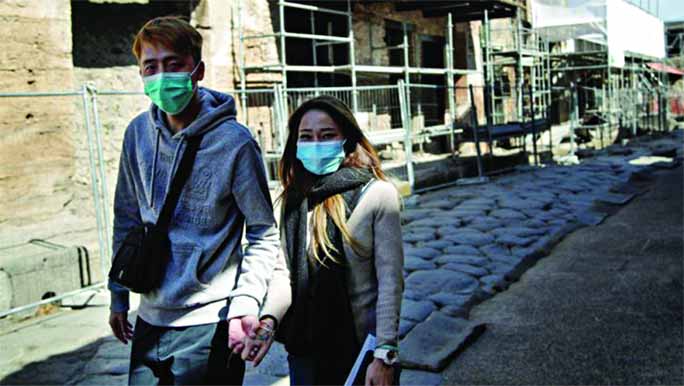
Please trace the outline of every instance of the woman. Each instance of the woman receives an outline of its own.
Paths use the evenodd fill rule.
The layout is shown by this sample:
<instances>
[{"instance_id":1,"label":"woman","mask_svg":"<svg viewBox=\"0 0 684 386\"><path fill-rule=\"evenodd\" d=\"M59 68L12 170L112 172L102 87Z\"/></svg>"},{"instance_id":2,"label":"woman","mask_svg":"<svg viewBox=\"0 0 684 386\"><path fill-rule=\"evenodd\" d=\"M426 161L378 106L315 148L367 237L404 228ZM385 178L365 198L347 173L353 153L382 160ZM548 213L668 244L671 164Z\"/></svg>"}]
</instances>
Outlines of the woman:
<instances>
[{"instance_id":1,"label":"woman","mask_svg":"<svg viewBox=\"0 0 684 386\"><path fill-rule=\"evenodd\" d=\"M403 255L400 224L400 201L397 191L382 172L379 159L371 144L364 136L349 108L335 97L321 96L305 102L292 115L289 121L289 134L280 166L280 177L284 193L280 196L282 208L281 234L291 281L291 305L281 322L276 335L286 346L292 385L340 385L344 383L368 334L376 336L377 342L372 361L361 375L360 383L379 385L398 384L398 328L403 287ZM262 312L263 326L267 332L274 328L273 320L278 320L290 298L281 269L274 274ZM257 364L263 354L257 354Z\"/></svg>"}]
</instances>

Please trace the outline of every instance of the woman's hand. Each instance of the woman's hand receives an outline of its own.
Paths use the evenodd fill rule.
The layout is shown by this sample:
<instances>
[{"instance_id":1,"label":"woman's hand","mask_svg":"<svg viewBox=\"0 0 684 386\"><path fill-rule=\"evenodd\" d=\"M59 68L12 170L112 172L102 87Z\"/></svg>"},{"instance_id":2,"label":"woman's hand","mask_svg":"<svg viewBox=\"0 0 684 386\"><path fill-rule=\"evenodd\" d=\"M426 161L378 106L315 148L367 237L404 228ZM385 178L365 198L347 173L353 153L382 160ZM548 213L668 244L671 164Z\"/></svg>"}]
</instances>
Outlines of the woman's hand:
<instances>
[{"instance_id":1,"label":"woman's hand","mask_svg":"<svg viewBox=\"0 0 684 386\"><path fill-rule=\"evenodd\" d=\"M394 368L391 366L386 364L380 359L375 358L368 367L367 372L366 370L365 386L387 386L392 385L394 373Z\"/></svg>"},{"instance_id":2,"label":"woman's hand","mask_svg":"<svg viewBox=\"0 0 684 386\"><path fill-rule=\"evenodd\" d=\"M261 320L259 327L255 330L256 337L252 339L247 339L242 354L243 360L253 361L254 367L258 366L268 352L274 340L275 327L275 323L273 319L267 317Z\"/></svg>"}]
</instances>

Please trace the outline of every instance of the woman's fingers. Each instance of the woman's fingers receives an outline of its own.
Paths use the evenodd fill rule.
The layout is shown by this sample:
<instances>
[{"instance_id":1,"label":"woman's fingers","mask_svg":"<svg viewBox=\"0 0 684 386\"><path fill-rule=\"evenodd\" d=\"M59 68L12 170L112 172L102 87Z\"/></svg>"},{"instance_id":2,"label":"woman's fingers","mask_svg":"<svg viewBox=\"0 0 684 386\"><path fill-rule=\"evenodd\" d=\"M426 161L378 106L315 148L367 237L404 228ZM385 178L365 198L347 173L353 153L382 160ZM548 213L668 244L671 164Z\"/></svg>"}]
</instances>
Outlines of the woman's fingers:
<instances>
[{"instance_id":1,"label":"woman's fingers","mask_svg":"<svg viewBox=\"0 0 684 386\"><path fill-rule=\"evenodd\" d=\"M249 360L249 359L254 357L260 348L260 342L255 339L248 338L245 340L245 344L243 349L241 352L241 358L244 360Z\"/></svg>"},{"instance_id":2,"label":"woman's fingers","mask_svg":"<svg viewBox=\"0 0 684 386\"><path fill-rule=\"evenodd\" d=\"M271 345L273 341L272 337L262 345L256 355L253 359L254 365L255 367L259 365L263 359L270 349Z\"/></svg>"}]
</instances>

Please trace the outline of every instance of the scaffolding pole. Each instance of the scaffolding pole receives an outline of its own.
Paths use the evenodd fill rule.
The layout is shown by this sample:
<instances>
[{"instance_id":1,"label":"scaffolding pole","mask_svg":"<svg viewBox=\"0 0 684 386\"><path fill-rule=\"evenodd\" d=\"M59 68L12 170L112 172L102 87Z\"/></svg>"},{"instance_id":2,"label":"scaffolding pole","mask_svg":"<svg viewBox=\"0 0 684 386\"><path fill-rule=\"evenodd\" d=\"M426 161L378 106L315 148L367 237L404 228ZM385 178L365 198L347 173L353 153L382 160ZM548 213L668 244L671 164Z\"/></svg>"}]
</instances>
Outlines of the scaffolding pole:
<instances>
[{"instance_id":1,"label":"scaffolding pole","mask_svg":"<svg viewBox=\"0 0 684 386\"><path fill-rule=\"evenodd\" d=\"M236 3L237 24L239 36L238 52L240 63L239 69L240 79L240 86L242 91L241 96L241 103L242 119L248 127L249 125L249 121L247 111L246 79L245 64L246 66L245 59L244 37L242 25L242 12L241 1L239 0Z\"/></svg>"},{"instance_id":2,"label":"scaffolding pole","mask_svg":"<svg viewBox=\"0 0 684 386\"><path fill-rule=\"evenodd\" d=\"M523 96L522 94L524 78L522 58L523 57L522 50L522 30L520 10L517 8L516 15L516 34L515 32L516 40L516 95L517 115L518 121L522 121L523 117Z\"/></svg>"},{"instance_id":3,"label":"scaffolding pole","mask_svg":"<svg viewBox=\"0 0 684 386\"><path fill-rule=\"evenodd\" d=\"M357 81L355 53L355 43L353 27L351 4L351 0L347 0L348 21L349 37L349 46L350 58L351 72L352 94L352 110L354 114L358 114L358 98Z\"/></svg>"},{"instance_id":4,"label":"scaffolding pole","mask_svg":"<svg viewBox=\"0 0 684 386\"><path fill-rule=\"evenodd\" d=\"M453 70L453 30L452 13L449 12L447 22L447 41L445 49L445 53L448 70L447 81L447 88L449 108L449 122L447 122L450 126L449 135L449 139L452 156L455 156L456 152L455 145L454 124L456 115Z\"/></svg>"},{"instance_id":5,"label":"scaffolding pole","mask_svg":"<svg viewBox=\"0 0 684 386\"><path fill-rule=\"evenodd\" d=\"M402 120L402 125L405 133L404 138L404 144L406 161L407 177L411 190L415 189L415 179L412 156L413 158L413 144L412 125L407 96L408 98L408 88L400 78L397 85L399 96L400 109Z\"/></svg>"}]
</instances>

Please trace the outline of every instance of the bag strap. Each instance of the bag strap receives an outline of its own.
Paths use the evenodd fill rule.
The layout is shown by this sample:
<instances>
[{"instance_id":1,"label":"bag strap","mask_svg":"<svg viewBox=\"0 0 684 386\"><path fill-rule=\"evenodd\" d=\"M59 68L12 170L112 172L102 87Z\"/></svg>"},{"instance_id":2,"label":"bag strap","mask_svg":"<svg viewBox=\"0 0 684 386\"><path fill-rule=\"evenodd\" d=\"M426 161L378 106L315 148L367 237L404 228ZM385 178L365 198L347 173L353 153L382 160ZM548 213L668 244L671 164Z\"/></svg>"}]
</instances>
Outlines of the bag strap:
<instances>
[{"instance_id":1,"label":"bag strap","mask_svg":"<svg viewBox=\"0 0 684 386\"><path fill-rule=\"evenodd\" d=\"M191 173L196 156L201 140L201 136L188 139L186 148L184 152L176 172L173 177L171 184L155 226L158 231L167 231L171 218L174 212L183 187L188 178Z\"/></svg>"}]
</instances>

